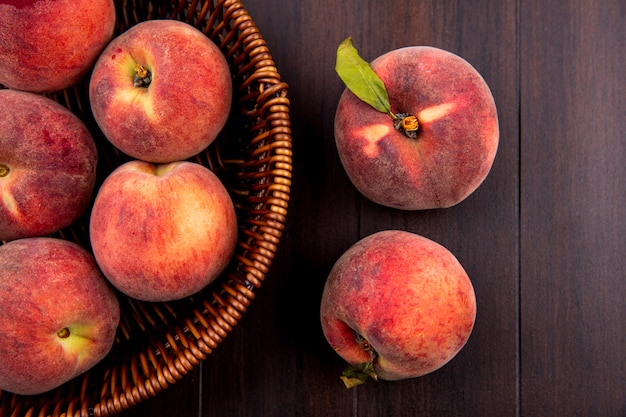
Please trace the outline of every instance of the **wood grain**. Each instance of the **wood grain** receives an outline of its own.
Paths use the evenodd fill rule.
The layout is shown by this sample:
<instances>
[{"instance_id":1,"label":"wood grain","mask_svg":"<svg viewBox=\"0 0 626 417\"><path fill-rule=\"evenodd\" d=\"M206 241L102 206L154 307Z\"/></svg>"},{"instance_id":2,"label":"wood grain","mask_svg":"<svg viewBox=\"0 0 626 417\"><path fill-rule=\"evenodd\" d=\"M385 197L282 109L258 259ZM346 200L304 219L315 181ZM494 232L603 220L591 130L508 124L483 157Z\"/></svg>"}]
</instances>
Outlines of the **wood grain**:
<instances>
[{"instance_id":1,"label":"wood grain","mask_svg":"<svg viewBox=\"0 0 626 417\"><path fill-rule=\"evenodd\" d=\"M531 0L521 2L521 154L521 332L521 403L523 416L626 416L626 325L624 319L626 292L625 274L626 228L623 209L626 205L625 130L626 101L624 97L626 81L624 66L626 53L624 24L625 8L623 1L603 2L602 8L586 0L565 2L556 7L545 2Z\"/></svg>"}]
</instances>

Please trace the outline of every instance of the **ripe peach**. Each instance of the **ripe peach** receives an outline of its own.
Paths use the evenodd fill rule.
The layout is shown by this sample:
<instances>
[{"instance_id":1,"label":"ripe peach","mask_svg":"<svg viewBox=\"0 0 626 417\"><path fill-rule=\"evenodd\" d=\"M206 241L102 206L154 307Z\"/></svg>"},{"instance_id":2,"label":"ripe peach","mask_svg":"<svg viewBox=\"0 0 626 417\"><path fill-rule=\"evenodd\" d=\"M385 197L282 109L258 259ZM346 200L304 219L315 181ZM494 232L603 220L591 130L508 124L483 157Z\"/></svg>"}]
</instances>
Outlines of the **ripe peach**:
<instances>
[{"instance_id":1,"label":"ripe peach","mask_svg":"<svg viewBox=\"0 0 626 417\"><path fill-rule=\"evenodd\" d=\"M16 89L34 92L48 92L60 90L75 84L87 75L102 50L113 36L116 17L114 0L2 0L0 4L0 84Z\"/></svg>"},{"instance_id":2,"label":"ripe peach","mask_svg":"<svg viewBox=\"0 0 626 417\"><path fill-rule=\"evenodd\" d=\"M473 287L467 274L454 255L441 245L420 235L400 230L385 230L366 237L349 248L337 261L330 272L324 288L320 310L322 329L327 340L337 354L366 374L385 380L399 380L421 376L435 371L451 360L465 345L473 328L476 314L476 301Z\"/></svg>"},{"instance_id":3,"label":"ripe peach","mask_svg":"<svg viewBox=\"0 0 626 417\"><path fill-rule=\"evenodd\" d=\"M0 246L0 331L2 338L0 345L0 390L26 395L39 394L55 388L93 367L107 355L113 345L120 318L119 302L113 290L102 275L92 255L80 246L65 240L44 237L17 239Z\"/></svg>"},{"instance_id":4,"label":"ripe peach","mask_svg":"<svg viewBox=\"0 0 626 417\"><path fill-rule=\"evenodd\" d=\"M0 91L0 141L0 234L0 240L10 240L18 238L48 235L70 225L83 213L90 201L96 179L97 152L91 134L81 120L64 107L50 99L34 93L5 89Z\"/></svg>"},{"instance_id":5,"label":"ripe peach","mask_svg":"<svg viewBox=\"0 0 626 417\"><path fill-rule=\"evenodd\" d=\"M90 82L90 100L95 119L106 136L114 146L134 158L155 163L164 163L187 159L205 149L217 136L227 121L232 100L232 84L229 67L221 51L208 37L191 25L176 20L152 20L137 24L111 41L96 63Z\"/></svg>"},{"instance_id":6,"label":"ripe peach","mask_svg":"<svg viewBox=\"0 0 626 417\"><path fill-rule=\"evenodd\" d=\"M469 63L453 53L432 47L417 46L397 49L384 54L371 62L371 67L384 83L388 94L392 113L398 116L397 127L389 114L379 111L362 101L346 88L340 98L335 115L335 136L338 153L349 179L365 197L376 203L399 209L412 210L450 207L464 200L484 181L492 166L497 150L499 135L497 112L493 97L485 81ZM417 130L411 133L403 128L401 122L407 114L417 118Z\"/></svg>"},{"instance_id":7,"label":"ripe peach","mask_svg":"<svg viewBox=\"0 0 626 417\"><path fill-rule=\"evenodd\" d=\"M237 222L233 204L227 191L216 175L204 166L186 161L160 165L134 160L121 165L108 176L98 192L93 206L90 223L90 235L94 255L104 274L119 290L134 298L149 301L166 301L183 298L202 289L216 278L230 261L237 239Z\"/></svg>"}]
</instances>

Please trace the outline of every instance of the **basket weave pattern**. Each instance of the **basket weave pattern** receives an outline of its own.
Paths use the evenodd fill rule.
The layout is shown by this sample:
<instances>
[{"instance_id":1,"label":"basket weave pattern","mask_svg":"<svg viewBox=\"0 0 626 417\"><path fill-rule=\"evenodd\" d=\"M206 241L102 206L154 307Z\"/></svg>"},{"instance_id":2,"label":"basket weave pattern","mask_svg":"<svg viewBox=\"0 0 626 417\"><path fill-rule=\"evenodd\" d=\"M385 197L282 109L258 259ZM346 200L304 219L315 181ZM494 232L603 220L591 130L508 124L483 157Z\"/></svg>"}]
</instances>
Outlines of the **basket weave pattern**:
<instances>
[{"instance_id":1,"label":"basket weave pattern","mask_svg":"<svg viewBox=\"0 0 626 417\"><path fill-rule=\"evenodd\" d=\"M292 163L288 87L281 79L265 41L241 2L236 0L174 0L168 1L116 0L118 18L116 35L142 20L169 18L185 21L200 29L220 47L230 66L235 93L230 118L223 132L207 151L195 157L194 161L209 167L221 178L233 198L239 222L239 237L236 251L231 263L220 277L201 292L181 300L165 303L147 303L121 296L122 317L115 344L110 354L92 370L52 391L37 396L22 396L0 391L0 416L112 416L158 394L187 374L212 352L233 329L246 311L269 270L284 230L290 192ZM92 131L99 151L98 186L113 169L129 159L110 145L96 126L89 109L88 79L81 84L49 96L78 114ZM79 222L60 232L55 236L74 241L89 249L88 211Z\"/></svg>"}]
</instances>

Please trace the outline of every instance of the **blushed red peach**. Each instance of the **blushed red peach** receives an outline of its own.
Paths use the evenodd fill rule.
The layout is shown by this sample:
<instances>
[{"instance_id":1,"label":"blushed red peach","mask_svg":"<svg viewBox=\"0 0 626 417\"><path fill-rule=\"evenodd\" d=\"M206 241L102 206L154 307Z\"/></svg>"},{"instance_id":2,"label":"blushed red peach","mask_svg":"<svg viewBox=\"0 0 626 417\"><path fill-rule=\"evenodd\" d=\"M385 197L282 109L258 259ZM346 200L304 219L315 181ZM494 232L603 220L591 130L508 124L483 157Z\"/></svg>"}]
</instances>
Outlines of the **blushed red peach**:
<instances>
[{"instance_id":1,"label":"blushed red peach","mask_svg":"<svg viewBox=\"0 0 626 417\"><path fill-rule=\"evenodd\" d=\"M37 94L7 89L2 89L0 93L0 151L0 240L10 240L18 238L48 235L70 225L82 215L90 202L96 179L97 151L91 135L84 123L66 108L48 98Z\"/></svg>"},{"instance_id":2,"label":"blushed red peach","mask_svg":"<svg viewBox=\"0 0 626 417\"><path fill-rule=\"evenodd\" d=\"M154 163L165 163L188 159L208 147L215 139L228 120L232 99L232 82L229 68L224 56L216 45L204 34L189 24L174 20L151 20L137 24L111 41L96 63L90 81L90 102L96 121L109 141L120 150L134 158Z\"/></svg>"},{"instance_id":3,"label":"blushed red peach","mask_svg":"<svg viewBox=\"0 0 626 417\"><path fill-rule=\"evenodd\" d=\"M107 177L98 192L92 210L90 222L90 233L93 253L104 274L114 286L130 297L147 301L168 301L183 298L201 290L215 279L229 263L237 241L237 220L233 204L226 189L217 176L207 168L198 164L184 161L158 165L136 160L121 165Z\"/></svg>"},{"instance_id":4,"label":"blushed red peach","mask_svg":"<svg viewBox=\"0 0 626 417\"><path fill-rule=\"evenodd\" d=\"M39 93L57 91L74 85L88 74L100 53L113 36L116 18L114 0L0 0L0 83L11 88Z\"/></svg>"},{"instance_id":5,"label":"blushed red peach","mask_svg":"<svg viewBox=\"0 0 626 417\"><path fill-rule=\"evenodd\" d=\"M2 337L0 348L0 390L25 395L39 394L51 390L90 369L103 359L113 346L120 317L120 308L116 294L102 275L92 255L80 246L65 240L43 237L18 239L0 246L0 333Z\"/></svg>"},{"instance_id":6,"label":"blushed red peach","mask_svg":"<svg viewBox=\"0 0 626 417\"><path fill-rule=\"evenodd\" d=\"M440 244L417 234L398 230L385 230L371 235L354 244L336 262L329 274L323 292L320 310L322 330L331 347L351 365L358 367L371 362L373 372L381 379L396 380L418 377L435 371L451 360L465 345L472 331L476 315L476 299L472 284L466 272L454 255Z\"/></svg>"},{"instance_id":7,"label":"blushed red peach","mask_svg":"<svg viewBox=\"0 0 626 417\"><path fill-rule=\"evenodd\" d=\"M388 114L377 111L346 89L340 98L335 115L335 136L338 153L349 179L362 194L375 203L399 209L412 210L450 207L462 201L475 191L488 175L496 154L499 138L499 127L495 103L488 86L479 73L466 61L453 53L433 47L415 46L390 51L371 62L372 68L383 81L387 90L392 112L416 116L419 125L415 138L410 138L401 130L394 129L394 122Z\"/></svg>"}]
</instances>

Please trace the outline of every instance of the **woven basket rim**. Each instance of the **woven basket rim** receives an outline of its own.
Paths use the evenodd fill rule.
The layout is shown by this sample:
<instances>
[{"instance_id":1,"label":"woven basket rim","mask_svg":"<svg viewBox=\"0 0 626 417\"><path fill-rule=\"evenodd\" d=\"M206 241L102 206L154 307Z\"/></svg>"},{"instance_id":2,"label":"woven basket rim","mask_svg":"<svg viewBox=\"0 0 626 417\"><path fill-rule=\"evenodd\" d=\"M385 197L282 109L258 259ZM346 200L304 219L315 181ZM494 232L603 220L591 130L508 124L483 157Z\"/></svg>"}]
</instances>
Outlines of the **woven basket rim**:
<instances>
[{"instance_id":1,"label":"woven basket rim","mask_svg":"<svg viewBox=\"0 0 626 417\"><path fill-rule=\"evenodd\" d=\"M201 30L219 46L229 62L236 96L233 100L233 111L223 135L208 150L192 159L218 173L233 197L240 227L240 233L236 251L231 263L221 276L202 291L182 300L163 303L140 302L119 294L124 316L118 331L117 342L109 356L93 369L52 391L37 396L23 396L0 391L0 416L114 416L156 395L181 379L213 352L236 326L253 300L272 264L284 231L290 196L292 163L288 86L281 78L265 40L240 0L115 0L118 16L116 34L141 21L160 18L185 21ZM89 112L85 103L86 80L79 85L50 95L77 114L86 117ZM58 233L58 237L87 245L81 229L71 227ZM119 155L120 159L111 163L116 166L124 162L125 155Z\"/></svg>"}]
</instances>

